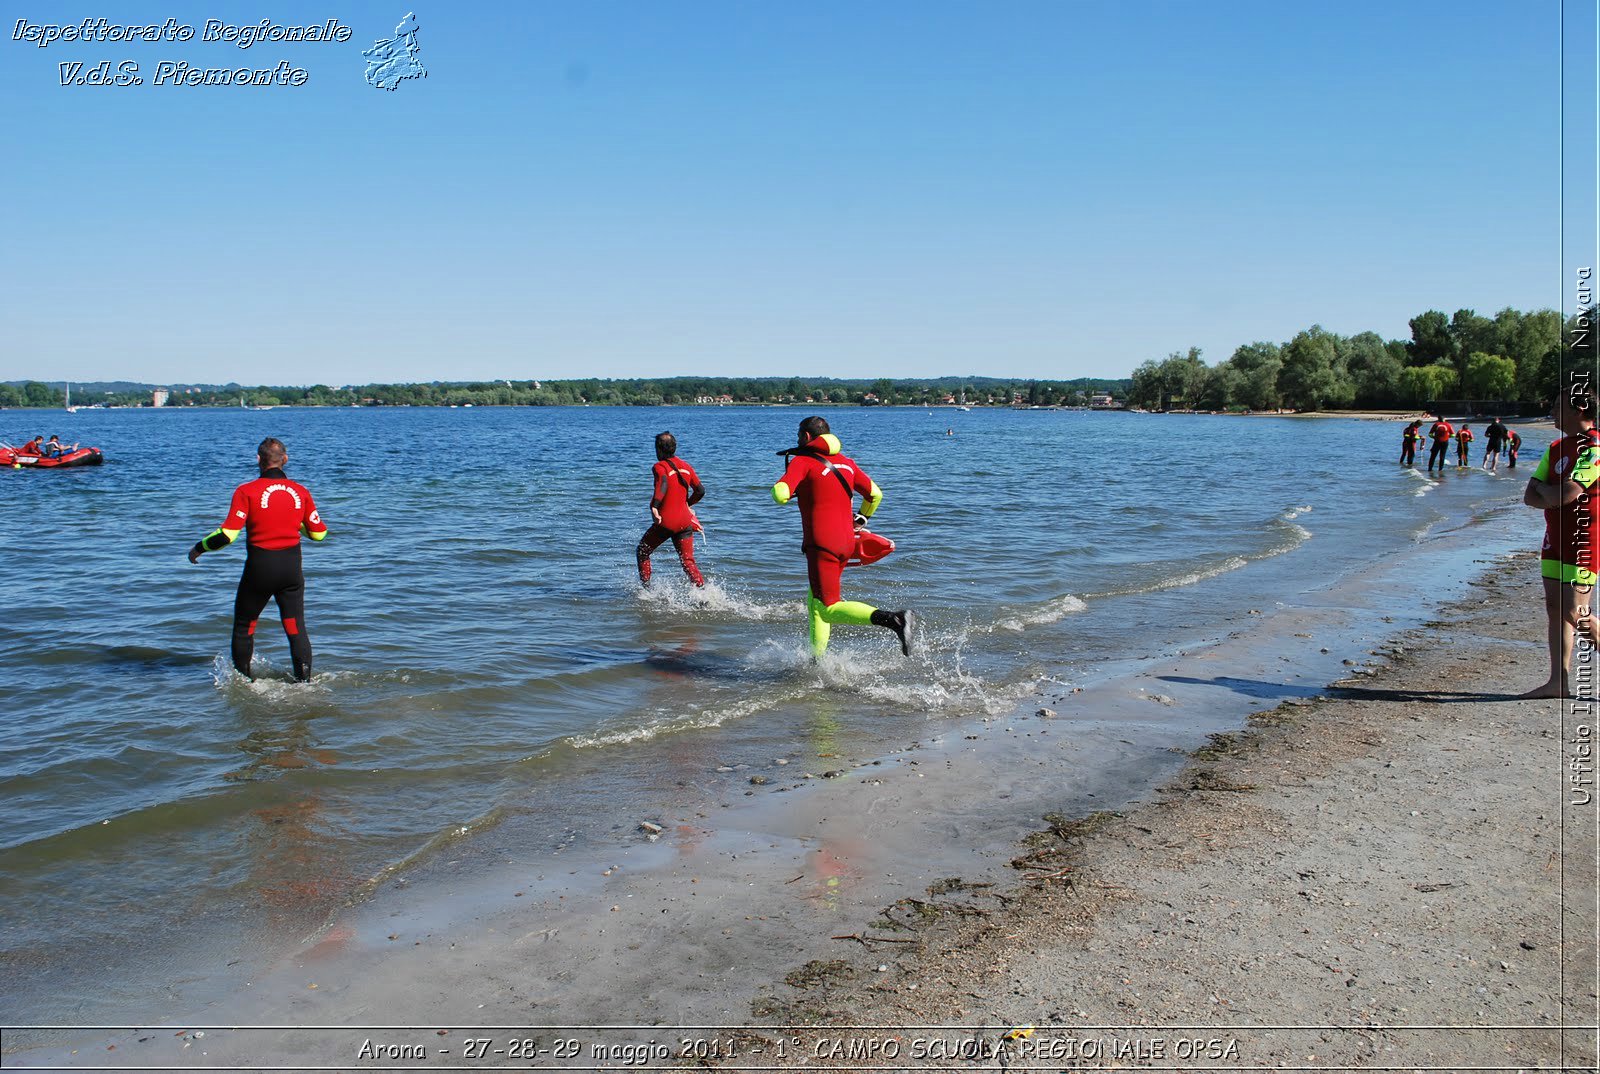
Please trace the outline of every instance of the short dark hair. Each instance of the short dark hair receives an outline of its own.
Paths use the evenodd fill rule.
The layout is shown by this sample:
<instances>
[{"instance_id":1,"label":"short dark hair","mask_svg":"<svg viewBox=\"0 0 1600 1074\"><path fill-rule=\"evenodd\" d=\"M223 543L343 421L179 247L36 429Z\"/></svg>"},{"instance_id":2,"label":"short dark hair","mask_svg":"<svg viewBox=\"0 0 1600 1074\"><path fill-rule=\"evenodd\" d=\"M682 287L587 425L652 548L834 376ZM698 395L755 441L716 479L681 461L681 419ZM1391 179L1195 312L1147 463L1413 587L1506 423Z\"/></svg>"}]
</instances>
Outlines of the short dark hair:
<instances>
[{"instance_id":1,"label":"short dark hair","mask_svg":"<svg viewBox=\"0 0 1600 1074\"><path fill-rule=\"evenodd\" d=\"M657 434L654 442L658 458L665 459L670 458L675 455L677 444L675 437L671 432L664 431Z\"/></svg>"},{"instance_id":2,"label":"short dark hair","mask_svg":"<svg viewBox=\"0 0 1600 1074\"><path fill-rule=\"evenodd\" d=\"M273 437L268 437L263 440L258 447L258 459L263 466L278 466L287 460L287 451L281 440Z\"/></svg>"},{"instance_id":3,"label":"short dark hair","mask_svg":"<svg viewBox=\"0 0 1600 1074\"><path fill-rule=\"evenodd\" d=\"M814 415L802 420L798 430L813 439L829 432L830 428L826 418Z\"/></svg>"}]
</instances>

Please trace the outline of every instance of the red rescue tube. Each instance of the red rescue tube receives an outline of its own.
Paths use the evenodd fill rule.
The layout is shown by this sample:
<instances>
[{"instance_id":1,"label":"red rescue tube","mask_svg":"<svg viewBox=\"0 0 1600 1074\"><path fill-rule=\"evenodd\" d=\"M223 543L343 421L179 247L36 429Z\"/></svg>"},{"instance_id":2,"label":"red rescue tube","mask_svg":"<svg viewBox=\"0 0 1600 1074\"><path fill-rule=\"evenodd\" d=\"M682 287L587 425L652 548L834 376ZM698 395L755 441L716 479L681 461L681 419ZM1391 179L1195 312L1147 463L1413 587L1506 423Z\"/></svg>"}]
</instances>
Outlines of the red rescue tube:
<instances>
[{"instance_id":1,"label":"red rescue tube","mask_svg":"<svg viewBox=\"0 0 1600 1074\"><path fill-rule=\"evenodd\" d=\"M847 566L869 565L884 558L895 550L895 543L890 539L863 529L856 532L855 548L846 563Z\"/></svg>"}]
</instances>

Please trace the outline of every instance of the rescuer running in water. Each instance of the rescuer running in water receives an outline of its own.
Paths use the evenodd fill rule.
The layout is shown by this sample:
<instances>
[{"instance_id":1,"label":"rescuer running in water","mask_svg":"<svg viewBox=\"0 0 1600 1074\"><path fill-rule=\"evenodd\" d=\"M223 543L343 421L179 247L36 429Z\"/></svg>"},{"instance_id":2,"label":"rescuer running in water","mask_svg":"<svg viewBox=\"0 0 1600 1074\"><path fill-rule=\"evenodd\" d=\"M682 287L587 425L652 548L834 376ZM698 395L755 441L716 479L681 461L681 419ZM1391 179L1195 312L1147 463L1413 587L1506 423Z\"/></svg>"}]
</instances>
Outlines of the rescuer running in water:
<instances>
[{"instance_id":1,"label":"rescuer running in water","mask_svg":"<svg viewBox=\"0 0 1600 1074\"><path fill-rule=\"evenodd\" d=\"M778 453L792 457L781 479L771 488L774 501L782 505L797 497L801 515L810 590L808 595L809 635L813 656L820 657L827 648L832 624L876 625L894 632L905 655L910 656L910 612L904 611L885 612L862 602L841 600L840 583L843 568L856 550L856 532L875 513L883 493L855 461L841 454L841 445L821 416L810 416L799 424L798 447ZM854 493L864 497L860 516L855 515L852 508Z\"/></svg>"},{"instance_id":2,"label":"rescuer running in water","mask_svg":"<svg viewBox=\"0 0 1600 1074\"><path fill-rule=\"evenodd\" d=\"M654 488L650 504L653 523L640 540L636 550L637 567L641 584L648 585L651 578L650 556L667 538L672 540L684 571L696 587L704 586L704 579L695 562L693 533L702 528L691 507L704 497L704 487L693 468L675 455L677 444L672 432L662 432L655 437L655 448L658 460L653 466Z\"/></svg>"},{"instance_id":3,"label":"rescuer running in water","mask_svg":"<svg viewBox=\"0 0 1600 1074\"><path fill-rule=\"evenodd\" d=\"M1437 466L1440 471L1444 469L1447 451L1455 431L1440 413L1428 432L1432 442L1429 454L1427 470L1431 471Z\"/></svg>"},{"instance_id":4,"label":"rescuer running in water","mask_svg":"<svg viewBox=\"0 0 1600 1074\"><path fill-rule=\"evenodd\" d=\"M235 492L224 524L191 547L187 558L194 564L205 553L226 547L247 529L247 555L235 600L231 652L233 666L244 678L253 679L250 670L257 619L269 599L275 598L291 651L295 680L305 682L311 678L312 651L304 623L304 579L301 565L300 534L321 542L328 534L307 488L287 478L282 468L289 456L280 439L266 438L258 447L259 478L240 485Z\"/></svg>"}]
</instances>

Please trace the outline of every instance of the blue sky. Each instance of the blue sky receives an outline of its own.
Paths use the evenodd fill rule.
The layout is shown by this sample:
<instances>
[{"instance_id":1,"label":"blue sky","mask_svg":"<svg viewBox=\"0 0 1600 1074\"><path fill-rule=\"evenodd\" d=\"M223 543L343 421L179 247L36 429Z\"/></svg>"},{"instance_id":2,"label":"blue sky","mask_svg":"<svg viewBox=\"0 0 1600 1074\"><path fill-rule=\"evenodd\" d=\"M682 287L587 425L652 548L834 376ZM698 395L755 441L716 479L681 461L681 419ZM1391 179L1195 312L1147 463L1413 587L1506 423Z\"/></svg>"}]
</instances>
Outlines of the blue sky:
<instances>
[{"instance_id":1,"label":"blue sky","mask_svg":"<svg viewBox=\"0 0 1600 1074\"><path fill-rule=\"evenodd\" d=\"M414 0L391 3L6 4L0 48L0 187L6 207L0 257L0 377L297 383L487 378L704 374L1122 376L1143 360L1197 344L1213 362L1252 339L1282 340L1307 325L1405 336L1407 318L1426 309L1572 306L1559 246L1558 3L1173 4L1034 2L542 2L415 6L427 78L386 93L364 84L361 51L392 30ZM344 22L355 31L349 44L61 43L43 49L10 38L16 19L62 23L103 16L114 22ZM311 76L304 87L60 87L57 63L136 60L147 81L161 59L212 67L299 65ZM1587 127L1569 122L1568 262L1593 256L1592 102ZM1593 11L1578 11L1570 60L1592 63ZM1576 107L1592 95L1592 70L1577 82Z\"/></svg>"}]
</instances>

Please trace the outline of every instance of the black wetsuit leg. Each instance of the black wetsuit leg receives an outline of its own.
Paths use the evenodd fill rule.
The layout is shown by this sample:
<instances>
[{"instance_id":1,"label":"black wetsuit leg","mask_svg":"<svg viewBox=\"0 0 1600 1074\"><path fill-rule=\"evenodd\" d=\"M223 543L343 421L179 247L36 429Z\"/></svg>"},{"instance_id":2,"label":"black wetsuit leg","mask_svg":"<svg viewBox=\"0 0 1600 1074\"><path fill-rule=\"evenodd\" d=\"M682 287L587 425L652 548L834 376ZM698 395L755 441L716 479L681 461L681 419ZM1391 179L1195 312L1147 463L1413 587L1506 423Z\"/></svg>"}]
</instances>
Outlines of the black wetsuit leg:
<instances>
[{"instance_id":1,"label":"black wetsuit leg","mask_svg":"<svg viewBox=\"0 0 1600 1074\"><path fill-rule=\"evenodd\" d=\"M311 675L312 652L304 620L304 583L300 547L275 550L249 549L236 596L232 640L232 659L235 670L248 678L253 650L253 637L258 617L269 599L275 599L288 640L296 681L308 681Z\"/></svg>"}]
</instances>

